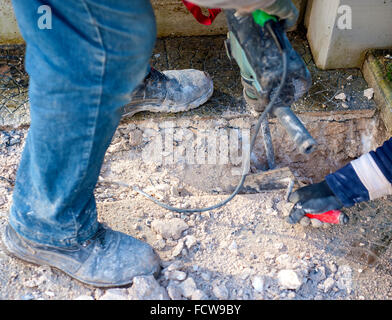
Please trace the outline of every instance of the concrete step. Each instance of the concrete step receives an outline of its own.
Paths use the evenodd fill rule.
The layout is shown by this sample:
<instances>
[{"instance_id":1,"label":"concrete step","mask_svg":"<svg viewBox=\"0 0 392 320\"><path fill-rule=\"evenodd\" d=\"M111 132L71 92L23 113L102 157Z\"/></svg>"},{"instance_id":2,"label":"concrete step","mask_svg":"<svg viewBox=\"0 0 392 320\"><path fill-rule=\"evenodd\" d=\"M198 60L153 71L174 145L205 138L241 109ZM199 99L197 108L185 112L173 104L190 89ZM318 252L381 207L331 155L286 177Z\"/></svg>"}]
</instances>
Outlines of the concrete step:
<instances>
[{"instance_id":1,"label":"concrete step","mask_svg":"<svg viewBox=\"0 0 392 320\"><path fill-rule=\"evenodd\" d=\"M287 166L304 182L316 181L355 158L375 148L384 140L384 129L376 111L376 104L374 100L369 100L363 95L368 86L359 69L347 69L322 71L315 66L305 36L298 31L290 35L293 45L303 57L312 73L313 85L309 93L299 101L293 105L293 109L299 116L318 143L318 149L311 155L301 155L276 119L270 119L276 162L281 166ZM151 130L163 140L170 131L181 134L182 130L193 130L194 150L203 149L202 144L195 147L197 138L202 139L202 135L219 138L222 131L229 137L233 130L237 130L247 137L252 134L257 118L247 107L243 99L238 68L226 58L223 42L224 37L167 38L159 41L152 63L159 69L169 69L194 68L207 70L214 78L215 92L210 101L198 109L175 115L166 115L142 113L131 119L124 119L121 127L124 131L118 135L131 135ZM231 173L232 168L237 166L231 163L226 167L211 160L211 164L199 162L188 167L177 153L182 144L177 140L178 150L163 147L165 156L158 158L165 165L182 165L185 172L181 177L185 182L188 178L186 172L197 170L201 182L213 185L221 180L212 177L223 177ZM261 137L259 137L254 155L254 163L265 163L265 154ZM342 92L346 94L346 102L334 98ZM130 147L117 145L122 151L128 152ZM147 137L143 137L139 145L151 141ZM200 182L186 181L189 183L201 188ZM206 141L203 147L207 148Z\"/></svg>"},{"instance_id":2,"label":"concrete step","mask_svg":"<svg viewBox=\"0 0 392 320\"><path fill-rule=\"evenodd\" d=\"M367 55L362 69L365 78L369 84L374 90L374 98L377 103L381 117L386 127L389 137L392 133L392 49L371 50Z\"/></svg>"},{"instance_id":3,"label":"concrete step","mask_svg":"<svg viewBox=\"0 0 392 320\"><path fill-rule=\"evenodd\" d=\"M204 189L206 182L209 187L219 186L221 179L228 175L239 175L241 171L242 159L241 153L246 150L248 138L252 135L257 118L247 106L243 99L238 67L230 62L226 55L223 43L225 36L209 36L205 37L180 37L159 39L152 57L152 65L158 69L172 69L193 68L209 71L214 81L215 91L213 96L205 105L192 111L174 115L140 113L131 118L124 118L118 129L108 153L108 161L104 170L110 179L121 180L125 173L116 173L111 166L116 166L116 161L128 161L130 167L140 165L140 161L146 165L146 170L166 167L178 167L178 177L196 188ZM301 155L276 119L270 119L270 123L277 164L281 167L288 166L301 181L306 182L316 181L345 164L349 161L374 148L384 140L383 126L376 112L375 100L369 100L362 94L368 86L359 69L350 69L322 71L315 66L304 34L300 32L292 32L290 37L295 48L302 56L310 69L313 79L313 85L308 94L293 105L293 109L298 115L318 143L318 149L311 155ZM4 130L29 125L29 121L26 88L23 89L23 75L11 70L7 73L20 78L14 88L0 89L0 129ZM259 136L252 159L251 168L257 171L266 163L262 138ZM343 92L347 95L346 101L339 100L334 97ZM190 172L197 172L200 179L195 180ZM133 161L138 158L139 164Z\"/></svg>"}]
</instances>

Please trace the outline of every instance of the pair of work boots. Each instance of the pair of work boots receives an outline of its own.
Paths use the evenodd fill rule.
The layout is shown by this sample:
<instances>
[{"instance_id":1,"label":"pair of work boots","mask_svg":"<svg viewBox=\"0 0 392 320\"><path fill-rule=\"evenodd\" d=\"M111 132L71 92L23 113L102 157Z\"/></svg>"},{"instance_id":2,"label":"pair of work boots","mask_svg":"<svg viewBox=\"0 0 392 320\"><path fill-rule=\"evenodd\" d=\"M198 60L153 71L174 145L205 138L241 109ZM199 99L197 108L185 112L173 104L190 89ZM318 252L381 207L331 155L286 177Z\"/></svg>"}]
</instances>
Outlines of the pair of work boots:
<instances>
[{"instance_id":1,"label":"pair of work boots","mask_svg":"<svg viewBox=\"0 0 392 320\"><path fill-rule=\"evenodd\" d=\"M98 287L113 287L131 284L134 276L152 275L157 276L160 270L160 259L149 245L123 233L112 230L101 225L97 233L90 239L74 247L62 248L54 247L32 242L18 234L11 226L7 225L2 237L6 251L12 255L25 261L40 265L48 265L62 271L83 283ZM190 69L186 70L160 72L152 68L150 72L143 82L134 92L131 102L123 108L123 115L131 116L138 112L144 111L174 113L190 110L198 107L207 101L213 93L213 84L209 75L204 72Z\"/></svg>"}]
</instances>

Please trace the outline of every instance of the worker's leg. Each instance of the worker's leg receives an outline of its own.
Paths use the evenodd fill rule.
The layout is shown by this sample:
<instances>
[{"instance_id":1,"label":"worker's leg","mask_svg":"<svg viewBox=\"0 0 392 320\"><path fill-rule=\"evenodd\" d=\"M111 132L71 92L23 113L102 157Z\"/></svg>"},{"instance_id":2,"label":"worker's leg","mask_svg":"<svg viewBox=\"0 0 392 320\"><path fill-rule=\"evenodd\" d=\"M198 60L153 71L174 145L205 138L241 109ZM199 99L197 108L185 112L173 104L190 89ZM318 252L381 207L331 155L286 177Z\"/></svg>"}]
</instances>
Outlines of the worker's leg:
<instances>
[{"instance_id":1,"label":"worker's leg","mask_svg":"<svg viewBox=\"0 0 392 320\"><path fill-rule=\"evenodd\" d=\"M155 20L149 0L28 0L13 0L14 9L23 36L26 42L26 69L30 77L29 91L31 116L31 124L17 175L9 221L14 230L28 240L57 247L66 247L76 245L92 237L98 230L97 214L93 192L105 153L120 119L120 107L128 103L132 92L148 73L148 63L155 41Z\"/></svg>"}]
</instances>

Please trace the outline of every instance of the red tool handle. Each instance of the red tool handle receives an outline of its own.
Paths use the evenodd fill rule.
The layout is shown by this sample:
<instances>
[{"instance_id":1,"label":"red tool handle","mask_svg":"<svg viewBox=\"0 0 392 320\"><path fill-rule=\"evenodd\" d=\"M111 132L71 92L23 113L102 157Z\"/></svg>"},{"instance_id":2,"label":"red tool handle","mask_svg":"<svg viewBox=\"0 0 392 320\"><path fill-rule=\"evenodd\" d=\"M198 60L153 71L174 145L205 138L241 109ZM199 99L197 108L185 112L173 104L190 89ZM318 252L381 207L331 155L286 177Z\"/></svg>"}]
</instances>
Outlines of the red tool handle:
<instances>
[{"instance_id":1,"label":"red tool handle","mask_svg":"<svg viewBox=\"0 0 392 320\"><path fill-rule=\"evenodd\" d=\"M201 8L198 6L192 3L185 0L182 0L187 9L189 10L199 23L206 25L211 25L217 16L221 11L221 9L208 9L209 15L210 16L205 16L202 12Z\"/></svg>"},{"instance_id":2,"label":"red tool handle","mask_svg":"<svg viewBox=\"0 0 392 320\"><path fill-rule=\"evenodd\" d=\"M321 221L324 222L332 224L347 224L349 220L348 216L340 211L341 210L333 210L320 214L306 214L306 216L312 219L316 219Z\"/></svg>"}]
</instances>

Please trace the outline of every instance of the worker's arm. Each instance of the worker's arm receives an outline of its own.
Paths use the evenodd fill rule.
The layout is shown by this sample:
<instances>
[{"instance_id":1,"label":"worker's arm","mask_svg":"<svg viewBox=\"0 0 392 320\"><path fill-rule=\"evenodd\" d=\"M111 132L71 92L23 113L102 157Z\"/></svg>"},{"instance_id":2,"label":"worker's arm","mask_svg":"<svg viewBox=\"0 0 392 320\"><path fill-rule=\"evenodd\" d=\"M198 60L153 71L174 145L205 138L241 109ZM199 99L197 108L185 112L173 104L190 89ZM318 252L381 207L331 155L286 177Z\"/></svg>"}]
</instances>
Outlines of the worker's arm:
<instances>
[{"instance_id":1,"label":"worker's arm","mask_svg":"<svg viewBox=\"0 0 392 320\"><path fill-rule=\"evenodd\" d=\"M312 185L299 189L290 196L289 201L296 204L289 215L289 223L298 223L306 213L323 213L330 210L353 206L357 203L376 199L386 195L392 194L392 137L375 151L370 152L351 162L339 170L333 173L328 175L322 183Z\"/></svg>"},{"instance_id":2,"label":"worker's arm","mask_svg":"<svg viewBox=\"0 0 392 320\"><path fill-rule=\"evenodd\" d=\"M238 11L243 13L252 12L257 9L260 9L268 13L268 14L277 16L283 20L285 20L286 27L289 28L294 25L298 17L298 11L294 5L291 0L193 0L189 1L198 5L206 7L214 8L233 9L237 9Z\"/></svg>"}]
</instances>

